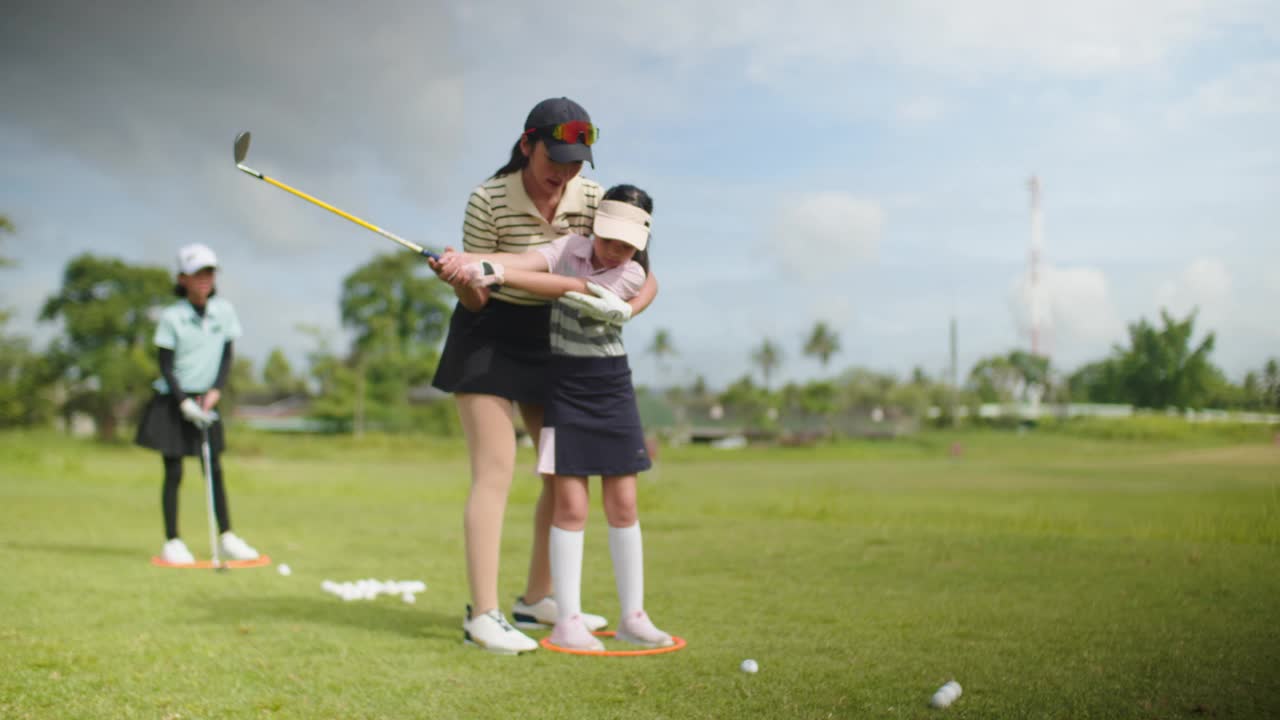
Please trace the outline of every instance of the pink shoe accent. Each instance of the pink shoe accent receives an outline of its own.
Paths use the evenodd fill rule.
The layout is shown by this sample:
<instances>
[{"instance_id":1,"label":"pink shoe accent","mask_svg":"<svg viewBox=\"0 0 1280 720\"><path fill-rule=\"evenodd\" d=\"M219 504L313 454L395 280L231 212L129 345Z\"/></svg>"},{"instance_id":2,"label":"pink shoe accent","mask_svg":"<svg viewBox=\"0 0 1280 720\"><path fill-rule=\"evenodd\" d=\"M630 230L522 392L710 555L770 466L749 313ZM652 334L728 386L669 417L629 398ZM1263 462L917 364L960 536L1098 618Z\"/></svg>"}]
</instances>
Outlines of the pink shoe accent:
<instances>
[{"instance_id":1,"label":"pink shoe accent","mask_svg":"<svg viewBox=\"0 0 1280 720\"><path fill-rule=\"evenodd\" d=\"M620 623L616 636L620 640L650 647L670 647L674 642L670 635L657 628L643 610L638 610L629 617L624 617Z\"/></svg>"},{"instance_id":2,"label":"pink shoe accent","mask_svg":"<svg viewBox=\"0 0 1280 720\"><path fill-rule=\"evenodd\" d=\"M567 619L559 621L554 625L550 638L551 643L562 648L581 650L604 650L603 645L587 628L584 620L580 614L576 614Z\"/></svg>"}]
</instances>

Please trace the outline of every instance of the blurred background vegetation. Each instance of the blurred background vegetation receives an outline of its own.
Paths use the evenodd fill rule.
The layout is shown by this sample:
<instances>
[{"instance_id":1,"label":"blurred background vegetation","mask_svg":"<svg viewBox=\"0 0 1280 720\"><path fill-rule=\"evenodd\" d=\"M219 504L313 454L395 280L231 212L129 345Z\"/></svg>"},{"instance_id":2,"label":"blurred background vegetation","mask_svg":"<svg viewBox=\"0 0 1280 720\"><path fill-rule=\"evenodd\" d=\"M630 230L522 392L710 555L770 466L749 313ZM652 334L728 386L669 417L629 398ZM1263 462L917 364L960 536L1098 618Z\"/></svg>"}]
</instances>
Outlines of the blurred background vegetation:
<instances>
[{"instance_id":1,"label":"blurred background vegetation","mask_svg":"<svg viewBox=\"0 0 1280 720\"><path fill-rule=\"evenodd\" d=\"M1258 359L1257 367L1235 382L1213 363L1214 331L1197 327L1195 312L1181 318L1162 312L1158 319L1139 318L1129 323L1127 342L1077 369L1056 368L1048 358L1017 349L980 359L966 373L954 367L936 377L917 367L902 375L857 366L836 370L841 338L824 322L816 322L797 352L819 361L824 378L778 386L771 382L792 351L768 336L742 354L747 372L724 388L710 388L703 379L638 390L645 425L672 441L762 440L806 444L832 438L903 435L928 426L1052 424L1094 434L1169 433L1170 423L1142 423L1143 416L1177 416L1183 426L1192 421L1280 424L1280 364L1275 357ZM244 352L238 355L222 411L260 429L362 434L366 432L459 435L452 403L430 386L453 305L452 293L410 253L379 255L344 278L339 308L347 337L338 340L302 323L298 326L314 340L303 367L295 367L277 346L258 368ZM152 339L158 310L173 301L173 279L166 268L130 264L115 258L84 254L69 260L60 285L45 299L39 318L57 331L44 348L8 330L9 315L0 296L0 428L53 426L110 441L131 438L132 424L158 372ZM677 337L660 328L648 343L632 339L633 362L647 355L668 380L680 351ZM0 242L19 231L7 217L0 215ZM0 247L0 274L18 271ZM1106 419L1129 418L1121 427ZM241 307L242 315L261 310Z\"/></svg>"}]
</instances>

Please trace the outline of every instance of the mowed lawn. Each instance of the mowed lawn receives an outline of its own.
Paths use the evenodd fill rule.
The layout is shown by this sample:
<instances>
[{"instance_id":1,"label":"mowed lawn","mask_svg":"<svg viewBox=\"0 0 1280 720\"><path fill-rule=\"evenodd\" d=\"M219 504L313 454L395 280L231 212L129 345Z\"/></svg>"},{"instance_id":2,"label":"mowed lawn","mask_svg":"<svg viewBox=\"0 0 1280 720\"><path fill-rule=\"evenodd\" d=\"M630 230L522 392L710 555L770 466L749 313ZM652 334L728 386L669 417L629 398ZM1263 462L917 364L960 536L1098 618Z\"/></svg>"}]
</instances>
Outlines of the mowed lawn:
<instances>
[{"instance_id":1,"label":"mowed lawn","mask_svg":"<svg viewBox=\"0 0 1280 720\"><path fill-rule=\"evenodd\" d=\"M460 623L467 598L461 526L468 471L460 442L418 438L275 437L233 431L225 463L236 530L294 572L286 578L271 567L225 572L160 569L148 564L162 543L159 458L145 451L41 434L0 434L0 718L1255 718L1280 716L1280 449L1262 432L1254 443L1123 442L1031 433L929 434L909 440L815 448L666 450L640 486L649 611L661 626L689 641L680 653L640 658L582 658L544 651L512 659L462 646ZM537 481L522 470L507 512L500 593L505 606L523 589ZM604 523L597 502L587 534L584 606L613 619L617 609ZM429 585L413 605L392 597L347 602L321 591L322 580L420 579ZM182 495L182 534L197 555L208 556L208 531L198 465L190 459ZM965 692L945 711L927 707L931 692L954 677ZM758 675L737 670L746 657L759 661ZM521 467L532 468L532 452L522 449Z\"/></svg>"}]
</instances>

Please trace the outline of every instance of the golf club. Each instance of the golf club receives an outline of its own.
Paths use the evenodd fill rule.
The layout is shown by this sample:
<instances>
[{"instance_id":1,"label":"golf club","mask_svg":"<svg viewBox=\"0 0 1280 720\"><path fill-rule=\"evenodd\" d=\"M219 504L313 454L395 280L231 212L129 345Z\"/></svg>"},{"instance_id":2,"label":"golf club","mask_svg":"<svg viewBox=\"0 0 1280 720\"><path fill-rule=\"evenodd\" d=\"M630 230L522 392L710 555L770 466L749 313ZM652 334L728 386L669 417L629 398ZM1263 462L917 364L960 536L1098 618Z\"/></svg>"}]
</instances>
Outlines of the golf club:
<instances>
[{"instance_id":1,"label":"golf club","mask_svg":"<svg viewBox=\"0 0 1280 720\"><path fill-rule=\"evenodd\" d=\"M251 136L250 131L243 131L237 135L234 144L234 158L238 169L251 176L255 177L308 201L397 243L414 252L438 261L439 255L433 252L331 205L310 195L263 174L243 164L249 148Z\"/></svg>"},{"instance_id":2,"label":"golf club","mask_svg":"<svg viewBox=\"0 0 1280 720\"><path fill-rule=\"evenodd\" d=\"M226 568L220 560L219 545L217 535L217 520L215 507L208 426L202 428L201 458L205 476L206 494L213 566L216 572L225 572Z\"/></svg>"}]
</instances>

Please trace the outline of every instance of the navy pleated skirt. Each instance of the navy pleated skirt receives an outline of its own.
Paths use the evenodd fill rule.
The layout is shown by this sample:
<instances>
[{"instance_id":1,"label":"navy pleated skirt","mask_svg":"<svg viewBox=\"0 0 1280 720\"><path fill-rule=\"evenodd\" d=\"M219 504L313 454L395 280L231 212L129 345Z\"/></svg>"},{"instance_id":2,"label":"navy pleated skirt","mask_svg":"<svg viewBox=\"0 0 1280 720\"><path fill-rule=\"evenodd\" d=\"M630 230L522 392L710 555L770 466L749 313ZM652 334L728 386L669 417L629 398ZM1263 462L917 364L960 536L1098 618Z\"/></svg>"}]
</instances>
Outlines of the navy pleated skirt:
<instances>
[{"instance_id":1,"label":"navy pleated skirt","mask_svg":"<svg viewBox=\"0 0 1280 720\"><path fill-rule=\"evenodd\" d=\"M478 312L473 312L458 304L454 309L441 359L431 385L445 392L494 395L525 404L544 405L549 383L548 373L550 358L549 331L550 305L527 306L492 300Z\"/></svg>"},{"instance_id":2,"label":"navy pleated skirt","mask_svg":"<svg viewBox=\"0 0 1280 720\"><path fill-rule=\"evenodd\" d=\"M551 362L552 384L544 412L544 427L539 442L538 469L540 473L575 476L614 476L635 474L651 467L637 406L627 357L583 358L556 355Z\"/></svg>"}]
</instances>

